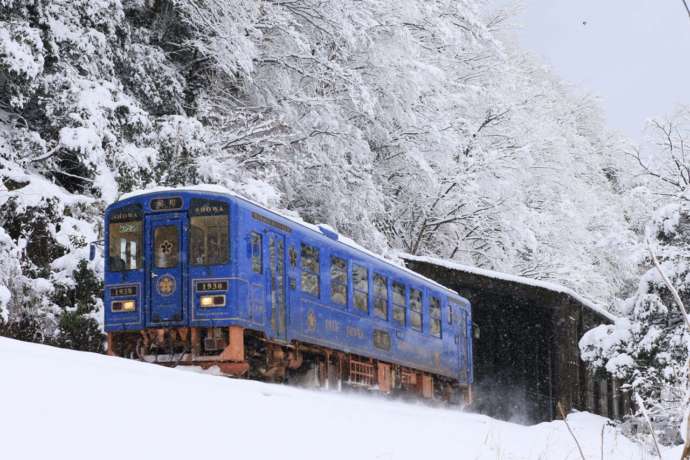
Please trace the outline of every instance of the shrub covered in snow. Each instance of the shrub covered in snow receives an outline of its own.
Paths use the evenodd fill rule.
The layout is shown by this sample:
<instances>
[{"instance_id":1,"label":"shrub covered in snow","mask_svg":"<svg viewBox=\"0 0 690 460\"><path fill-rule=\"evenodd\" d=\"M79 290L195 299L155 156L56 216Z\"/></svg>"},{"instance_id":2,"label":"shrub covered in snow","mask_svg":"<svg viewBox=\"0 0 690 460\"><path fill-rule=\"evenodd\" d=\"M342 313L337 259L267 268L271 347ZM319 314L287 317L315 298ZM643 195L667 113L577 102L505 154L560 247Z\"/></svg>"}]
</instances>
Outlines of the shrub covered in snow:
<instances>
[{"instance_id":1,"label":"shrub covered in snow","mask_svg":"<svg viewBox=\"0 0 690 460\"><path fill-rule=\"evenodd\" d=\"M122 192L158 183L175 185L197 181L196 160L214 150L207 147L208 133L187 107L195 105L195 90L185 85L193 72L184 65L189 56L183 24L169 2L147 2L111 0L14 0L0 3L0 214L0 315L4 335L96 351L102 350L99 273L103 270L101 264L86 264L88 242L102 238L101 210Z\"/></svg>"},{"instance_id":2,"label":"shrub covered in snow","mask_svg":"<svg viewBox=\"0 0 690 460\"><path fill-rule=\"evenodd\" d=\"M679 431L683 414L683 403L687 386L688 332L682 314L657 270L648 257L645 271L641 277L636 292L622 304L627 317L610 326L600 326L586 333L580 342L583 358L593 365L628 383L629 387L643 398L661 434L661 441L670 445L681 441ZM647 231L662 268L678 291L684 303L690 306L690 208L685 194L658 210L648 227Z\"/></svg>"}]
</instances>

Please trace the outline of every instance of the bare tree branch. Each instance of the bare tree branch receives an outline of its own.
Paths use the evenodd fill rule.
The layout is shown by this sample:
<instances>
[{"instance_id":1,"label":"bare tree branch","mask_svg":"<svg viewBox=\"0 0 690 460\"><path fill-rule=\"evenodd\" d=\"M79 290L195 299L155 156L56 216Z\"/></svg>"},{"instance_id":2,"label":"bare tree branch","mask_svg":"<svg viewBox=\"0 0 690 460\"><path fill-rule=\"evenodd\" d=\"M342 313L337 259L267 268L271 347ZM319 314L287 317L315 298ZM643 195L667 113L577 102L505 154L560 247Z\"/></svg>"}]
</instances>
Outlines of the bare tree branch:
<instances>
[{"instance_id":1,"label":"bare tree branch","mask_svg":"<svg viewBox=\"0 0 690 460\"><path fill-rule=\"evenodd\" d=\"M582 460L586 460L583 452L579 442L569 424L565 413L560 401L557 404L558 409L567 428L570 434L574 440L578 449L580 456Z\"/></svg>"},{"instance_id":2,"label":"bare tree branch","mask_svg":"<svg viewBox=\"0 0 690 460\"><path fill-rule=\"evenodd\" d=\"M649 241L647 241L647 247L652 259L653 263L657 270L660 274L664 283L672 294L674 300L678 306L681 311L686 325L690 334L690 319L688 319L688 315L685 307L677 291L662 269L654 252L651 247Z\"/></svg>"},{"instance_id":3,"label":"bare tree branch","mask_svg":"<svg viewBox=\"0 0 690 460\"><path fill-rule=\"evenodd\" d=\"M686 0L682 0L683 4L685 8L689 18L690 18L690 8Z\"/></svg>"},{"instance_id":4,"label":"bare tree branch","mask_svg":"<svg viewBox=\"0 0 690 460\"><path fill-rule=\"evenodd\" d=\"M647 246L654 265L661 276L664 283L670 291L683 316L684 320L689 332L690 332L690 323L685 306L680 297L677 291L662 269L648 239L647 242ZM685 445L682 453L681 460L690 460L690 413L688 416L688 436L686 436ZM648 417L642 400L637 393L635 394L636 398L649 425L656 448L660 458L661 456L654 432Z\"/></svg>"},{"instance_id":5,"label":"bare tree branch","mask_svg":"<svg viewBox=\"0 0 690 460\"><path fill-rule=\"evenodd\" d=\"M654 171L647 165L642 161L641 156L639 150L634 149L634 153L626 152L625 153L636 160L640 166L645 172L647 174L671 185L681 190L684 189L683 185L679 182L664 176L659 173Z\"/></svg>"},{"instance_id":6,"label":"bare tree branch","mask_svg":"<svg viewBox=\"0 0 690 460\"><path fill-rule=\"evenodd\" d=\"M55 155L59 150L60 144L58 143L54 148L41 155L37 157L33 158L27 160L28 163L33 163L43 161L48 159Z\"/></svg>"},{"instance_id":7,"label":"bare tree branch","mask_svg":"<svg viewBox=\"0 0 690 460\"><path fill-rule=\"evenodd\" d=\"M657 454L660 459L662 458L659 446L656 437L653 427L647 413L646 408L642 399L639 394L635 393L635 398L638 405L639 405L645 419L650 430Z\"/></svg>"}]
</instances>

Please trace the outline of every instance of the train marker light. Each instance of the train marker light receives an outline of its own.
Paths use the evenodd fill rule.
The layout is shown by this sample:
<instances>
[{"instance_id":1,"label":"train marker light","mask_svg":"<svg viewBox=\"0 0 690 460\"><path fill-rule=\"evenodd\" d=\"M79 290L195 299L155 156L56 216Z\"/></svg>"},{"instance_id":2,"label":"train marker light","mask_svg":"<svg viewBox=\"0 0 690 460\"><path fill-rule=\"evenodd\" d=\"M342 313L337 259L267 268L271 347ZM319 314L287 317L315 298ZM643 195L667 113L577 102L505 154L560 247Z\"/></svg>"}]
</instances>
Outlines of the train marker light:
<instances>
[{"instance_id":1,"label":"train marker light","mask_svg":"<svg viewBox=\"0 0 690 460\"><path fill-rule=\"evenodd\" d=\"M136 300L121 300L119 301L113 301L111 304L111 310L114 312L130 312L136 310Z\"/></svg>"},{"instance_id":2,"label":"train marker light","mask_svg":"<svg viewBox=\"0 0 690 460\"><path fill-rule=\"evenodd\" d=\"M226 305L226 295L204 295L200 297L200 303L201 307L207 308L218 307L222 307Z\"/></svg>"}]
</instances>

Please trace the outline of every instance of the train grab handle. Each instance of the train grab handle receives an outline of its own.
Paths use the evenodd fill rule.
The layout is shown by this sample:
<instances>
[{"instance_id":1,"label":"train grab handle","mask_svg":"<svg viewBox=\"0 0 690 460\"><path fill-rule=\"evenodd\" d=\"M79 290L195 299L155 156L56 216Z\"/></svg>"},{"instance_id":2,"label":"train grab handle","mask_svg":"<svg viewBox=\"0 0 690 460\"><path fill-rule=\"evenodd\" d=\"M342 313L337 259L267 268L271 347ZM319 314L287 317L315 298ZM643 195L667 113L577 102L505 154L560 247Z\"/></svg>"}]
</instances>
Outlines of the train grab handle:
<instances>
[{"instance_id":1,"label":"train grab handle","mask_svg":"<svg viewBox=\"0 0 690 460\"><path fill-rule=\"evenodd\" d=\"M104 240L97 240L99 241L94 241L90 243L89 244L89 260L91 261L95 260L96 256L96 246L103 246L104 242Z\"/></svg>"}]
</instances>

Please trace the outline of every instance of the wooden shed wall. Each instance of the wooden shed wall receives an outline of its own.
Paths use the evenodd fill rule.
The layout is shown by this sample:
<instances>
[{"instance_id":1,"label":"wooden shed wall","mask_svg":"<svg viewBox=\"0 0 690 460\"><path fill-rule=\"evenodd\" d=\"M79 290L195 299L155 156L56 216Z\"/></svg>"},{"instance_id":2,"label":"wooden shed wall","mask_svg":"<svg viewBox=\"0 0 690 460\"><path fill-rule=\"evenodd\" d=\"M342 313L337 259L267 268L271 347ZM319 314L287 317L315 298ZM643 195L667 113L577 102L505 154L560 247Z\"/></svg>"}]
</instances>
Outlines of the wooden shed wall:
<instances>
[{"instance_id":1,"label":"wooden shed wall","mask_svg":"<svg viewBox=\"0 0 690 460\"><path fill-rule=\"evenodd\" d=\"M531 285L498 279L444 267L427 262L407 260L408 267L458 292L472 303L473 322L479 326L479 337L474 340L474 362L476 410L495 417L526 423L552 420L559 417L555 405L559 400L566 411L573 409L589 411L614 418L621 417L629 408L628 397L620 395L619 383L592 375L580 358L578 341L585 332L595 326L609 321L566 294Z\"/></svg>"}]
</instances>

